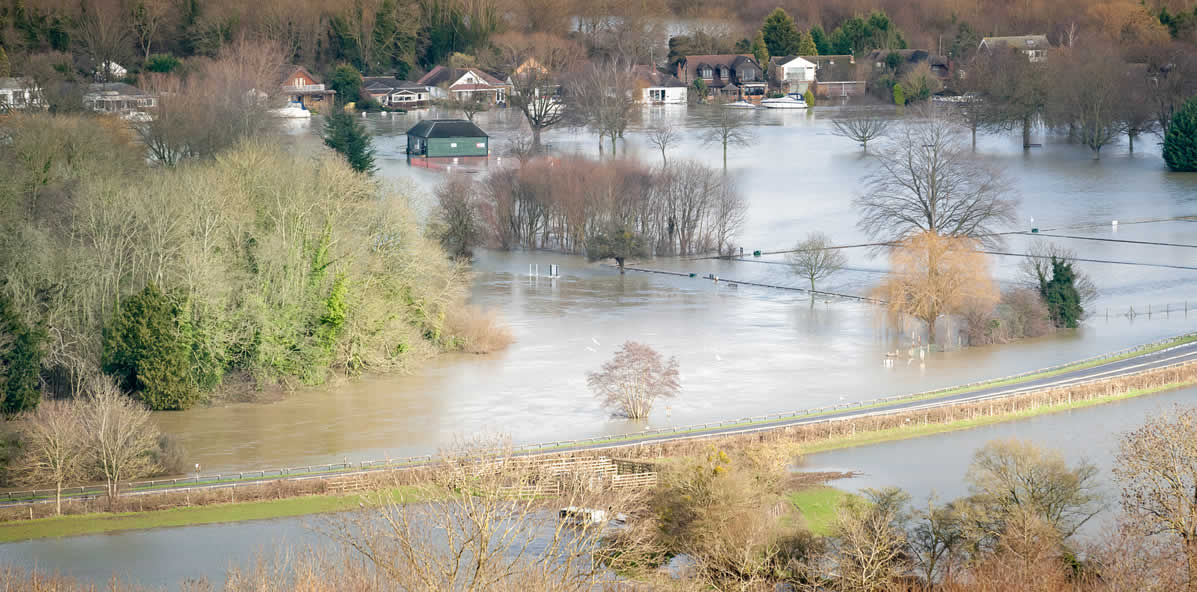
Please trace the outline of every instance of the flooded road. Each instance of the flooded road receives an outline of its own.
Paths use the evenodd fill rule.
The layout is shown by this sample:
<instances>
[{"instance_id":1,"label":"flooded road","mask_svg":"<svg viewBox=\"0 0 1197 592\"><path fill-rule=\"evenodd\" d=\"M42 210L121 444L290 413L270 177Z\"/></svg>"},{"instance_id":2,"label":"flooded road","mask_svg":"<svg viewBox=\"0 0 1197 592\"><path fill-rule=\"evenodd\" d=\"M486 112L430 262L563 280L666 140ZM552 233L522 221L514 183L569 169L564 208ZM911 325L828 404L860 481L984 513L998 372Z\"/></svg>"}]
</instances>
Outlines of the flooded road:
<instances>
[{"instance_id":1,"label":"flooded road","mask_svg":"<svg viewBox=\"0 0 1197 592\"><path fill-rule=\"evenodd\" d=\"M1095 355L1197 329L1197 310L1186 312L1185 298L1197 298L1197 271L1110 264L1081 264L1102 290L1093 315L1081 330L1016 344L935 354L925 363L883 368L882 359L894 347L873 306L846 301L810 302L803 294L677 277L618 272L578 257L539 252L480 252L471 300L501 313L517 340L507 351L488 356L443 356L410 376L367 377L264 405L234 405L157 415L164 430L180 437L189 459L212 471L395 457L430 452L459 435L484 431L510 434L518 442L553 441L776 412L914 391L1017 373ZM1012 137L981 136L979 155L1005 167L1021 199L1019 214L1026 228L1068 228L1059 234L1197 244L1197 222L1179 220L1136 224L1131 221L1197 214L1197 178L1167 172L1155 146L1130 156L1121 145L1103 150L1102 161L1093 161L1088 149L1046 141L1044 147L1025 154ZM747 252L788 247L809 230L823 230L840 243L862 242L851 203L872 163L850 141L832 135L825 110L808 114L761 110L749 114L755 139L751 147L730 149L728 169L749 201L748 219L740 240ZM585 388L585 373L598 367L621 342L641 340L680 360L684 392L642 423L609 420ZM380 177L411 195L420 210L427 211L430 190L446 173L407 165L402 132L426 113L368 118L379 149ZM720 152L698 141L705 108L646 108L641 122L628 132L621 154L658 167L660 153L648 147L642 130L669 121L683 132L669 158L692 158L719 167ZM651 260L644 266L734 279L802 286L774 256L750 262ZM1195 249L1058 239L1087 258L1197 266ZM855 294L867 293L887 264L865 251L852 251L849 269L824 282L819 288ZM477 116L497 155L520 124L517 112L502 109ZM597 154L596 139L587 132L551 130L544 136L554 153ZM997 276L1007 284L1017 280L1016 257L992 257ZM529 265L559 264L561 278L529 277ZM1014 253L1045 237L1015 236L1003 249ZM297 130L296 145L312 149L310 130ZM1164 309L1169 313L1126 317L1126 310ZM502 166L498 155L488 166Z\"/></svg>"}]
</instances>

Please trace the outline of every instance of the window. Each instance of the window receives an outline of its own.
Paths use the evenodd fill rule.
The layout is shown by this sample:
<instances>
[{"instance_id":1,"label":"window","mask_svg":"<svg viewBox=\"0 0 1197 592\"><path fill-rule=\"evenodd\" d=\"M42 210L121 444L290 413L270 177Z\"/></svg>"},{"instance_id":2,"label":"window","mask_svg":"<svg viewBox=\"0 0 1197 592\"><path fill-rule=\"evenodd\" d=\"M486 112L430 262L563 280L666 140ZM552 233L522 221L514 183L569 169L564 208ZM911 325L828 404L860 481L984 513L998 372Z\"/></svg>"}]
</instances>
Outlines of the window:
<instances>
[{"instance_id":1,"label":"window","mask_svg":"<svg viewBox=\"0 0 1197 592\"><path fill-rule=\"evenodd\" d=\"M755 81L755 71L751 68L747 68L740 72L740 79L744 81Z\"/></svg>"},{"instance_id":2,"label":"window","mask_svg":"<svg viewBox=\"0 0 1197 592\"><path fill-rule=\"evenodd\" d=\"M24 105L25 101L25 91L18 90L14 90L12 102L14 106L20 106Z\"/></svg>"},{"instance_id":3,"label":"window","mask_svg":"<svg viewBox=\"0 0 1197 592\"><path fill-rule=\"evenodd\" d=\"M459 145L455 142L451 143L450 142L450 147L453 148L457 148L458 146Z\"/></svg>"},{"instance_id":4,"label":"window","mask_svg":"<svg viewBox=\"0 0 1197 592\"><path fill-rule=\"evenodd\" d=\"M719 70L719 74L720 78L725 79L725 80L729 78L729 71L727 67L720 67Z\"/></svg>"},{"instance_id":5,"label":"window","mask_svg":"<svg viewBox=\"0 0 1197 592\"><path fill-rule=\"evenodd\" d=\"M485 148L485 143L483 142L480 142L476 143L476 148Z\"/></svg>"},{"instance_id":6,"label":"window","mask_svg":"<svg viewBox=\"0 0 1197 592\"><path fill-rule=\"evenodd\" d=\"M664 89L650 89L649 93L651 101L655 101L664 102L666 93Z\"/></svg>"},{"instance_id":7,"label":"window","mask_svg":"<svg viewBox=\"0 0 1197 592\"><path fill-rule=\"evenodd\" d=\"M711 67L707 66L702 66L699 70L699 74L701 78L708 79L713 78L713 71Z\"/></svg>"}]
</instances>

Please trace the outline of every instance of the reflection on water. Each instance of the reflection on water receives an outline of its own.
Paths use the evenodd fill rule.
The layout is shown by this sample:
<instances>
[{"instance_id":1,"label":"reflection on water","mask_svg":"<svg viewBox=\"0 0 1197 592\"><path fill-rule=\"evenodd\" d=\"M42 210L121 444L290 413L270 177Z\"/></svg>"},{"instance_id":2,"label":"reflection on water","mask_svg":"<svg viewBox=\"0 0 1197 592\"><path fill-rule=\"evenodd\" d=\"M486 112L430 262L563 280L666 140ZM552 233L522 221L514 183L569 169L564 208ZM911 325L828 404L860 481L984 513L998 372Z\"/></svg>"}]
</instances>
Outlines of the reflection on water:
<instances>
[{"instance_id":1,"label":"reflection on water","mask_svg":"<svg viewBox=\"0 0 1197 592\"><path fill-rule=\"evenodd\" d=\"M1167 410L1175 404L1190 406L1197 403L1197 388L1188 388L1155 395L1145 396L1117 403L1046 415L951 433L814 454L803 457L800 470L849 470L863 472L861 477L835 482L835 486L859 491L865 488L899 487L911 494L915 505L920 507L932 493L942 502L968 495L964 477L975 452L990 440L1014 438L1030 441L1046 448L1060 451L1071 464L1083 459L1099 467L1100 490L1108 507L1098 520L1087 526L1084 533L1093 534L1109 523L1118 509L1118 485L1113 482L1111 472L1120 438L1145 422L1147 417Z\"/></svg>"},{"instance_id":2,"label":"reflection on water","mask_svg":"<svg viewBox=\"0 0 1197 592\"><path fill-rule=\"evenodd\" d=\"M799 409L841 401L923 390L1057 364L1192 330L1197 326L1197 310L1130 319L1120 314L1132 305L1140 312L1150 303L1180 303L1197 288L1197 272L1085 263L1101 291L1096 314L1080 331L1017 344L937 354L925 362L883 368L884 352L894 349L871 306L848 302L811 302L799 293L713 284L706 280L631 273L623 276L606 267L559 254L481 252L476 267L473 301L500 311L518 339L509 350L490 356L444 356L411 376L378 377L340 383L322 391L298 393L278 404L229 406L158 415L164 429L180 436L192 461L212 470L369 459L427 453L459 434L483 431L510 433L519 442L560 440ZM1047 229L1090 224L1067 233L1195 244L1193 221L1135 224L1128 221L1196 213L1197 179L1166 172L1157 151L1129 154L1115 146L1094 162L1086 148L1050 143L1026 154L1014 138L981 137L979 154L1006 167L1020 197L1020 224ZM750 203L742 241L746 250L783 248L815 228L844 243L862 240L850 202L873 163L851 141L830 134L827 109L807 113L761 110L750 113L753 145L729 152L729 168ZM668 409L660 406L646 423L612 421L585 390L585 373L598 367L622 341L631 339L643 341L680 360L684 392ZM368 117L379 151L380 176L413 195L418 210L427 211L429 189L446 174L406 165L402 132L421 118L440 115L427 111ZM628 132L620 154L659 167L659 153L645 142L644 128L671 121L682 135L670 158L694 158L719 167L720 152L701 144L698 135L706 109L669 106L646 108L641 122ZM752 262L654 260L646 266L776 284L803 285L787 273L780 256ZM1066 243L1090 258L1197 264L1192 248L1073 241ZM866 252L853 251L848 270L823 283L822 288L861 295L875 283L887 262ZM517 111L501 109L477 115L496 155L489 166L501 166L503 146L522 123ZM544 135L553 153L596 153L597 140L582 130L551 130ZM994 258L995 272L1007 285L1018 278L1014 258ZM560 264L561 278L528 278L529 264ZM1018 236L1008 241L1007 250L1019 251L1038 237ZM296 131L296 146L315 151L314 138Z\"/></svg>"}]
</instances>

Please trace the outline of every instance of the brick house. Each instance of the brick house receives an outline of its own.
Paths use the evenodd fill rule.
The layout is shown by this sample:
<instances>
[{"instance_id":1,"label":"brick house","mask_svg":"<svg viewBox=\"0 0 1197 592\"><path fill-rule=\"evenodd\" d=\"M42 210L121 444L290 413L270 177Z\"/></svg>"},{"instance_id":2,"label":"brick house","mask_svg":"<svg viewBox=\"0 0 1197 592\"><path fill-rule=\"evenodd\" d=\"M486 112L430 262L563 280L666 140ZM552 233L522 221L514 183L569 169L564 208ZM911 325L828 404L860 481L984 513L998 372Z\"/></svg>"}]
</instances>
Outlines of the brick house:
<instances>
[{"instance_id":1,"label":"brick house","mask_svg":"<svg viewBox=\"0 0 1197 592\"><path fill-rule=\"evenodd\" d=\"M710 93L728 98L742 97L748 99L763 99L767 85L765 73L753 57L745 54L714 54L686 56L679 61L676 68L676 76L683 83L690 87L697 78L703 80Z\"/></svg>"}]
</instances>

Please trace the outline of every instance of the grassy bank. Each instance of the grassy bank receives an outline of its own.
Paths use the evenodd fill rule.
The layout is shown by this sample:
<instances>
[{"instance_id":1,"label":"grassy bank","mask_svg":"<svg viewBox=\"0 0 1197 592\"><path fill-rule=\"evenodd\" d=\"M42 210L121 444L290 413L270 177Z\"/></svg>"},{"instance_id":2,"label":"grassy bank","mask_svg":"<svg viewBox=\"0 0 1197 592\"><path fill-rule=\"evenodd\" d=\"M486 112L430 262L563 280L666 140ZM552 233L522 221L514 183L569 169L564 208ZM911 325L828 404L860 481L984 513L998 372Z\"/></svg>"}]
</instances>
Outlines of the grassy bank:
<instances>
[{"instance_id":1,"label":"grassy bank","mask_svg":"<svg viewBox=\"0 0 1197 592\"><path fill-rule=\"evenodd\" d=\"M836 511L839 506L850 494L830 486L821 485L802 489L788 494L787 499L801 514L806 527L814 534L824 536L831 534L836 518Z\"/></svg>"},{"instance_id":2,"label":"grassy bank","mask_svg":"<svg viewBox=\"0 0 1197 592\"><path fill-rule=\"evenodd\" d=\"M374 503L376 495L311 495L284 499L213 505L140 512L79 514L0 524L0 543L4 543L33 539L87 535L129 530L199 525L290 517L343 511ZM382 491L397 497L402 496L410 501L418 498L416 488L408 486Z\"/></svg>"}]
</instances>

